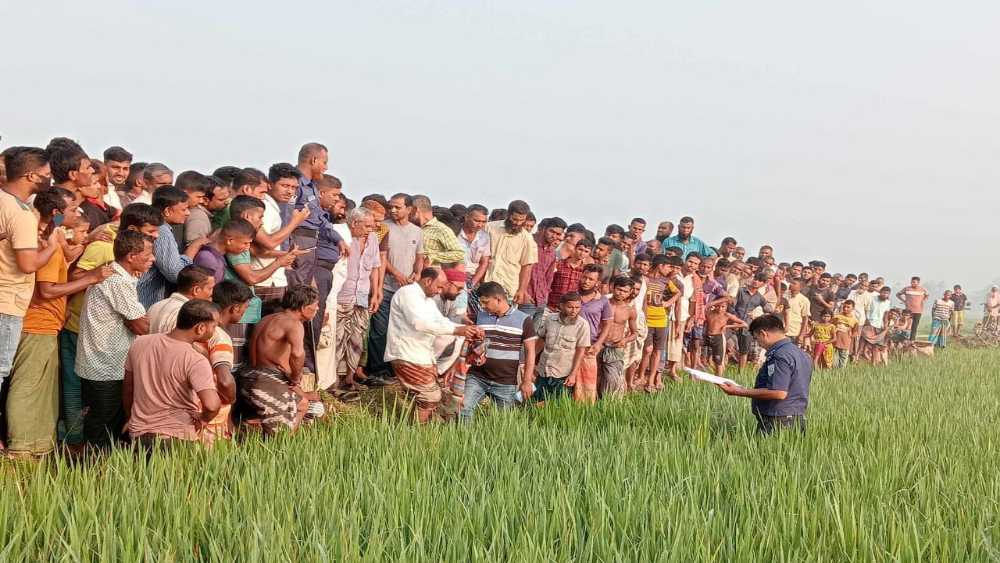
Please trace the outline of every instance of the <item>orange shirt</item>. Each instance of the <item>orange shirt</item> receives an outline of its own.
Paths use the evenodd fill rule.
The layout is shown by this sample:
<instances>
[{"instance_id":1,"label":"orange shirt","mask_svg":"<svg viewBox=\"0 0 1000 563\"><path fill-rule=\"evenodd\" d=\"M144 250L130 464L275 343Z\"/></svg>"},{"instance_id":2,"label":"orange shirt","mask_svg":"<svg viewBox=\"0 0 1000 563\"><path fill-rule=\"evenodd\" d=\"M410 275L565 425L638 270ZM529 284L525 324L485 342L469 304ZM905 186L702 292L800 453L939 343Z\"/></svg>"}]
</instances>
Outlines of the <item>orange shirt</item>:
<instances>
[{"instance_id":1,"label":"orange shirt","mask_svg":"<svg viewBox=\"0 0 1000 563\"><path fill-rule=\"evenodd\" d=\"M56 335L63 327L66 317L67 296L50 299L42 298L36 288L23 321L23 332L40 335ZM68 265L65 259L61 246L58 246L49 261L35 273L35 283L48 282L58 284L66 283L68 279Z\"/></svg>"}]
</instances>

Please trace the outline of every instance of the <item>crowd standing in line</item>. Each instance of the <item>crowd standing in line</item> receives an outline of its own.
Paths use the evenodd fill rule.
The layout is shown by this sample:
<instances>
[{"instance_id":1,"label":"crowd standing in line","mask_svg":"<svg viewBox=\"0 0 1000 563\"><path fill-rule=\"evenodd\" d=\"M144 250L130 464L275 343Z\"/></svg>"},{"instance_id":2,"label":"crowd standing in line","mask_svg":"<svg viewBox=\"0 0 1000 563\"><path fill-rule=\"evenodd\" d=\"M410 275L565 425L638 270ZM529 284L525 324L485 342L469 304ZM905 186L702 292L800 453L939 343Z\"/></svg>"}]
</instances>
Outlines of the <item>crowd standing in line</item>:
<instances>
[{"instance_id":1,"label":"crowd standing in line","mask_svg":"<svg viewBox=\"0 0 1000 563\"><path fill-rule=\"evenodd\" d=\"M896 295L903 307L892 307L892 291L879 276L830 274L824 261L779 262L771 245L752 256L730 235L714 248L696 236L693 218L659 222L650 238L643 217L595 231L555 216L537 219L526 201L491 210L480 203L435 206L426 194L369 194L357 202L345 197L340 179L328 174L328 150L317 142L302 146L294 163L275 163L266 171L225 165L211 172L175 172L163 163L138 162L123 147L110 147L97 160L68 138L54 138L47 147L8 147L0 160L0 375L7 450L12 454L43 455L58 446L104 448L127 439L141 443L228 440L239 422L273 434L326 414L317 390L325 390L342 402L358 401L358 389L396 383L412 398L419 423L439 417L470 421L484 398L504 409L528 400L543 403L564 394L584 403L634 392L659 392L665 377L679 382L686 367L723 374L728 364L761 366L754 390L723 384L726 394L749 396L762 432L781 426L803 427L812 367L841 368L856 361L886 365L891 348L913 340L930 299L931 342L942 347L962 330L968 299L958 286L933 301L917 277ZM992 319L1000 315L1000 288L994 288L985 305Z\"/></svg>"}]
</instances>

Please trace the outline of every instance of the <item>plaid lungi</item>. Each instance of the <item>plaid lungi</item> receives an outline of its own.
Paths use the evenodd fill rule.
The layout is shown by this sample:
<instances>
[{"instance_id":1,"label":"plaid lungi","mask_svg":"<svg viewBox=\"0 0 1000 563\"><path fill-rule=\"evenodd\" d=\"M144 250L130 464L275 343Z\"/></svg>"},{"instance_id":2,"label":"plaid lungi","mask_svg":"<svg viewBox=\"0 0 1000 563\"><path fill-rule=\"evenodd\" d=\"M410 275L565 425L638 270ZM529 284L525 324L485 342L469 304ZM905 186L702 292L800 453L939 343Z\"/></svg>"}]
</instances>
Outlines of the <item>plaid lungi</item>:
<instances>
[{"instance_id":1,"label":"plaid lungi","mask_svg":"<svg viewBox=\"0 0 1000 563\"><path fill-rule=\"evenodd\" d=\"M239 399L253 416L260 418L262 427L266 433L273 433L285 429L294 429L300 417L298 415L299 403L302 397L292 389L292 385L285 374L274 368L245 368L236 377Z\"/></svg>"},{"instance_id":2,"label":"plaid lungi","mask_svg":"<svg viewBox=\"0 0 1000 563\"><path fill-rule=\"evenodd\" d=\"M335 350L338 381L342 381L347 374L355 372L360 364L360 360L364 345L364 337L367 332L370 318L367 308L349 304L338 304L336 311Z\"/></svg>"},{"instance_id":3,"label":"plaid lungi","mask_svg":"<svg viewBox=\"0 0 1000 563\"><path fill-rule=\"evenodd\" d=\"M437 371L435 366L431 365L426 366L414 364L396 359L392 364L393 370L398 380L404 389L416 404L418 421L422 423L427 422L440 402L442 397L441 389L437 381Z\"/></svg>"}]
</instances>

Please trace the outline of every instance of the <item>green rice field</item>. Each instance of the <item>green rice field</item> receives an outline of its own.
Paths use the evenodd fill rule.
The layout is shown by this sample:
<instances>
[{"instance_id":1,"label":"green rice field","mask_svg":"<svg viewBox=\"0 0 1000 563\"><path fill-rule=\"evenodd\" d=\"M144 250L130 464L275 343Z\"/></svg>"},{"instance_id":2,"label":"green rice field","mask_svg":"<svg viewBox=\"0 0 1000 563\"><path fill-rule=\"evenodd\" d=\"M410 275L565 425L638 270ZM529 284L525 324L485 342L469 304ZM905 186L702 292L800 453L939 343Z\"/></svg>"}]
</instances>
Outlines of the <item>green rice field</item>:
<instances>
[{"instance_id":1,"label":"green rice field","mask_svg":"<svg viewBox=\"0 0 1000 563\"><path fill-rule=\"evenodd\" d=\"M526 411L485 413L470 428L444 424L422 429L408 424L387 397L373 408L338 414L297 434L262 442L257 437L207 451L197 448L144 458L124 449L96 462L71 464L64 460L3 462L0 495L0 561L357 561L986 561L1000 559L1000 395L998 350L949 350L930 360L900 360L888 369L857 367L814 375L808 435L755 436L748 400L728 397L709 385L689 382L669 386L663 393L602 402L592 409L561 402ZM752 383L751 372L736 377Z\"/></svg>"}]
</instances>

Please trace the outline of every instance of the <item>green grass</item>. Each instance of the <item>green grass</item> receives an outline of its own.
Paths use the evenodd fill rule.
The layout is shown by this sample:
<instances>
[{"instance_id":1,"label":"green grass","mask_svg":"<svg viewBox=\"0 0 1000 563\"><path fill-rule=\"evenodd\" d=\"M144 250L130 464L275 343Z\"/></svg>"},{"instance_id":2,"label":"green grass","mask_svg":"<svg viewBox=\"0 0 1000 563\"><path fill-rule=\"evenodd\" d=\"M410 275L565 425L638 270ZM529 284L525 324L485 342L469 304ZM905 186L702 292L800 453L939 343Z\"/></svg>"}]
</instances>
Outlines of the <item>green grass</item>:
<instances>
[{"instance_id":1,"label":"green grass","mask_svg":"<svg viewBox=\"0 0 1000 563\"><path fill-rule=\"evenodd\" d=\"M585 409L562 403L531 412L489 413L471 426L412 427L389 415L346 414L293 436L202 450L182 450L147 461L123 450L96 464L74 467L57 458L42 463L4 462L0 502L0 560L132 561L249 560L700 561L945 561L994 560L1000 557L1000 479L997 437L1000 409L996 372L1000 351L948 351L933 360L900 361L886 371L859 367L815 375L807 436L755 437L747 400L726 397L711 386L686 382L655 396L638 396Z\"/></svg>"}]
</instances>

